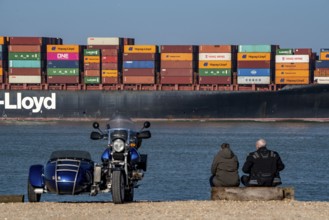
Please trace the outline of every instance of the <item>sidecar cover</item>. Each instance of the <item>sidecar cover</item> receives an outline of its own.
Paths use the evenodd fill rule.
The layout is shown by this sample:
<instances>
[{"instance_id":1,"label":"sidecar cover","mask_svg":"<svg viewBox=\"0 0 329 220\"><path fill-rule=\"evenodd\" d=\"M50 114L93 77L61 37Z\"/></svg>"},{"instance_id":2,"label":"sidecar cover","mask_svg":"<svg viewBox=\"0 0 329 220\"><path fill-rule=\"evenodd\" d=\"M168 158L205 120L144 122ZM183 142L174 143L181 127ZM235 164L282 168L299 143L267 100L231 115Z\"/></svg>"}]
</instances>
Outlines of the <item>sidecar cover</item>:
<instances>
[{"instance_id":1,"label":"sidecar cover","mask_svg":"<svg viewBox=\"0 0 329 220\"><path fill-rule=\"evenodd\" d=\"M44 174L44 181L46 185L48 192L52 193L61 194L69 194L73 195L78 194L89 191L92 184L93 178L93 171L94 163L91 159L89 152L83 151L65 150L60 151L56 151L51 154L50 158L45 167Z\"/></svg>"}]
</instances>

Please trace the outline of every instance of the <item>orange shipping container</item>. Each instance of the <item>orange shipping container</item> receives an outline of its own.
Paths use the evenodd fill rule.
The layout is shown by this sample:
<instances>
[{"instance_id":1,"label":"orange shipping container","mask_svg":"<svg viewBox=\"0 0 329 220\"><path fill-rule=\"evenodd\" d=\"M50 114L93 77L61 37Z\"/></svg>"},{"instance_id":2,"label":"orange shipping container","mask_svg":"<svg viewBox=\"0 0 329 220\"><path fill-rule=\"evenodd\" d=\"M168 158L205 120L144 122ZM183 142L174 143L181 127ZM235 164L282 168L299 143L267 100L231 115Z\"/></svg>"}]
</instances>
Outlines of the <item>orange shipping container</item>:
<instances>
[{"instance_id":1,"label":"orange shipping container","mask_svg":"<svg viewBox=\"0 0 329 220\"><path fill-rule=\"evenodd\" d=\"M154 84L155 82L155 77L151 76L127 76L123 77L123 83L126 84Z\"/></svg>"},{"instance_id":2,"label":"orange shipping container","mask_svg":"<svg viewBox=\"0 0 329 220\"><path fill-rule=\"evenodd\" d=\"M211 69L215 69L217 68L222 69L220 68L228 69L232 68L232 62L230 61L199 61L199 68Z\"/></svg>"},{"instance_id":3,"label":"orange shipping container","mask_svg":"<svg viewBox=\"0 0 329 220\"><path fill-rule=\"evenodd\" d=\"M2 36L0 36L0 45L1 45L5 44L5 40L6 38Z\"/></svg>"},{"instance_id":4,"label":"orange shipping container","mask_svg":"<svg viewBox=\"0 0 329 220\"><path fill-rule=\"evenodd\" d=\"M118 75L118 71L116 70L102 70L102 77L117 77Z\"/></svg>"},{"instance_id":5,"label":"orange shipping container","mask_svg":"<svg viewBox=\"0 0 329 220\"><path fill-rule=\"evenodd\" d=\"M235 51L231 49L233 48L231 47L235 47L231 45L200 45L199 48L199 52L202 53L230 53Z\"/></svg>"},{"instance_id":6,"label":"orange shipping container","mask_svg":"<svg viewBox=\"0 0 329 220\"><path fill-rule=\"evenodd\" d=\"M2 77L3 73L3 68L0 68L0 74Z\"/></svg>"},{"instance_id":7,"label":"orange shipping container","mask_svg":"<svg viewBox=\"0 0 329 220\"><path fill-rule=\"evenodd\" d=\"M95 77L99 77L100 75L100 71L98 70L85 70L84 72L84 76L88 76L89 77L90 76Z\"/></svg>"},{"instance_id":8,"label":"orange shipping container","mask_svg":"<svg viewBox=\"0 0 329 220\"><path fill-rule=\"evenodd\" d=\"M329 52L320 52L320 60L329 60Z\"/></svg>"},{"instance_id":9,"label":"orange shipping container","mask_svg":"<svg viewBox=\"0 0 329 220\"><path fill-rule=\"evenodd\" d=\"M328 77L329 75L329 69L322 68L324 69L320 68L322 69L316 69L314 72L314 77Z\"/></svg>"},{"instance_id":10,"label":"orange shipping container","mask_svg":"<svg viewBox=\"0 0 329 220\"><path fill-rule=\"evenodd\" d=\"M80 51L80 46L78 45L47 45L47 52L63 52L70 53L68 52L77 53Z\"/></svg>"},{"instance_id":11,"label":"orange shipping container","mask_svg":"<svg viewBox=\"0 0 329 220\"><path fill-rule=\"evenodd\" d=\"M155 53L159 50L156 49L159 48L155 45L125 45L124 48L124 53Z\"/></svg>"},{"instance_id":12,"label":"orange shipping container","mask_svg":"<svg viewBox=\"0 0 329 220\"><path fill-rule=\"evenodd\" d=\"M193 59L193 53L161 53L161 60L166 61L192 61Z\"/></svg>"},{"instance_id":13,"label":"orange shipping container","mask_svg":"<svg viewBox=\"0 0 329 220\"><path fill-rule=\"evenodd\" d=\"M100 56L84 56L84 63L100 63Z\"/></svg>"},{"instance_id":14,"label":"orange shipping container","mask_svg":"<svg viewBox=\"0 0 329 220\"><path fill-rule=\"evenodd\" d=\"M280 84L284 85L285 84L296 85L305 84L309 84L309 77L276 77L275 80L275 84Z\"/></svg>"},{"instance_id":15,"label":"orange shipping container","mask_svg":"<svg viewBox=\"0 0 329 220\"><path fill-rule=\"evenodd\" d=\"M238 53L238 61L259 61L264 60L262 61L267 61L271 60L271 53Z\"/></svg>"},{"instance_id":16,"label":"orange shipping container","mask_svg":"<svg viewBox=\"0 0 329 220\"><path fill-rule=\"evenodd\" d=\"M277 70L275 71L276 77L309 77L310 75L310 71L308 70Z\"/></svg>"},{"instance_id":17,"label":"orange shipping container","mask_svg":"<svg viewBox=\"0 0 329 220\"><path fill-rule=\"evenodd\" d=\"M275 68L278 70L284 69L285 70L308 70L309 68L309 63L276 63Z\"/></svg>"}]
</instances>

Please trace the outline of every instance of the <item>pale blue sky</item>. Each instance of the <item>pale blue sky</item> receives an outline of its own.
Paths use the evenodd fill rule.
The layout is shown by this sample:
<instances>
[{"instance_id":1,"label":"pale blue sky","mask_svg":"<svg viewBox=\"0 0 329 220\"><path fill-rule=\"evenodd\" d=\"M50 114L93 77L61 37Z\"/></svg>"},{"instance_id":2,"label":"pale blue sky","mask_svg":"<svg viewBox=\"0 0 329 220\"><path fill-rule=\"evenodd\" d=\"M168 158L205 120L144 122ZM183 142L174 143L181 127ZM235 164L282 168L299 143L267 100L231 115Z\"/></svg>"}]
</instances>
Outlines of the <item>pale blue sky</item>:
<instances>
[{"instance_id":1,"label":"pale blue sky","mask_svg":"<svg viewBox=\"0 0 329 220\"><path fill-rule=\"evenodd\" d=\"M283 48L312 48L316 53L321 48L329 48L329 25L328 21L329 5L329 0L278 0L274 1L260 0L205 0L201 1L181 0L168 0L164 1L150 0L128 0L124 1L102 0L58 0L54 1L40 0L0 0L0 35L11 36L51 36L63 38L65 44L86 44L88 37L113 37L118 36L135 38L137 44L155 44L159 45L174 44L278 44Z\"/></svg>"}]
</instances>

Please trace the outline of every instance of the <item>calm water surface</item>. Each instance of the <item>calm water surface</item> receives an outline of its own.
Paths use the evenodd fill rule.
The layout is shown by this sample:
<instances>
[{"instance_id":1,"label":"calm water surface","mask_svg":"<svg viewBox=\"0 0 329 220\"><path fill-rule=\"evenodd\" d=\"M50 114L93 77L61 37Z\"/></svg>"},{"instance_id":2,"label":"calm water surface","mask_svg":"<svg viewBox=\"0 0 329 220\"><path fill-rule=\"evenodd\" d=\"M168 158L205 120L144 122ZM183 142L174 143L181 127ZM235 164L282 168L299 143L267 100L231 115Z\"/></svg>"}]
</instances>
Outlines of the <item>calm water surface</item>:
<instances>
[{"instance_id":1,"label":"calm water surface","mask_svg":"<svg viewBox=\"0 0 329 220\"><path fill-rule=\"evenodd\" d=\"M255 141L259 138L265 138L270 149L278 151L287 168L281 174L284 186L293 186L295 190L295 196L297 200L310 201L329 201L329 175L328 171L329 149L329 123L281 122L268 122L264 123L254 122L155 122L151 124L152 139L144 140L139 152L148 154L148 169L140 187L135 190L135 200L165 201L178 200L208 200L210 196L210 188L208 184L208 180L210 173L210 167L214 156L217 152L221 143L226 142L230 143L232 149L238 156L240 163L240 175L242 175L241 168L248 153L254 150ZM92 130L91 122L0 122L0 145L1 149L0 160L0 194L26 194L28 171L31 164L45 164L52 151L64 149L86 150L90 152L94 161L99 162L100 156L105 148L105 141L93 141L89 139L89 135ZM73 196L60 196L43 194L41 201L111 201L111 194L100 194L94 198L87 195Z\"/></svg>"}]
</instances>

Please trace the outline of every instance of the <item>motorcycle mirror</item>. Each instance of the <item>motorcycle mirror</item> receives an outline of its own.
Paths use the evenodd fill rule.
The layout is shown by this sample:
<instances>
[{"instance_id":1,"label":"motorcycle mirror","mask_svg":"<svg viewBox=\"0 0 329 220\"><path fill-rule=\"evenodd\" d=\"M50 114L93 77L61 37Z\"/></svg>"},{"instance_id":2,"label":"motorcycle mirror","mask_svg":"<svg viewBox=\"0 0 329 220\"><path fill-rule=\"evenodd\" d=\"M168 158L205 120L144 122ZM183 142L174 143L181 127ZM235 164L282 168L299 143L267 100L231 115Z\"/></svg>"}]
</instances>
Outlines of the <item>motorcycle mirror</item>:
<instances>
[{"instance_id":1,"label":"motorcycle mirror","mask_svg":"<svg viewBox=\"0 0 329 220\"><path fill-rule=\"evenodd\" d=\"M91 132L90 138L93 140L98 140L103 139L104 136L98 132L92 131L94 132Z\"/></svg>"},{"instance_id":2,"label":"motorcycle mirror","mask_svg":"<svg viewBox=\"0 0 329 220\"><path fill-rule=\"evenodd\" d=\"M149 131L143 131L139 133L138 132L137 138L143 139L147 139L151 137L151 132Z\"/></svg>"},{"instance_id":3,"label":"motorcycle mirror","mask_svg":"<svg viewBox=\"0 0 329 220\"><path fill-rule=\"evenodd\" d=\"M93 126L94 129L98 129L99 127L99 123L98 122L94 122L92 126Z\"/></svg>"},{"instance_id":4,"label":"motorcycle mirror","mask_svg":"<svg viewBox=\"0 0 329 220\"><path fill-rule=\"evenodd\" d=\"M149 128L151 125L152 124L148 121L145 121L143 127L144 128Z\"/></svg>"}]
</instances>

